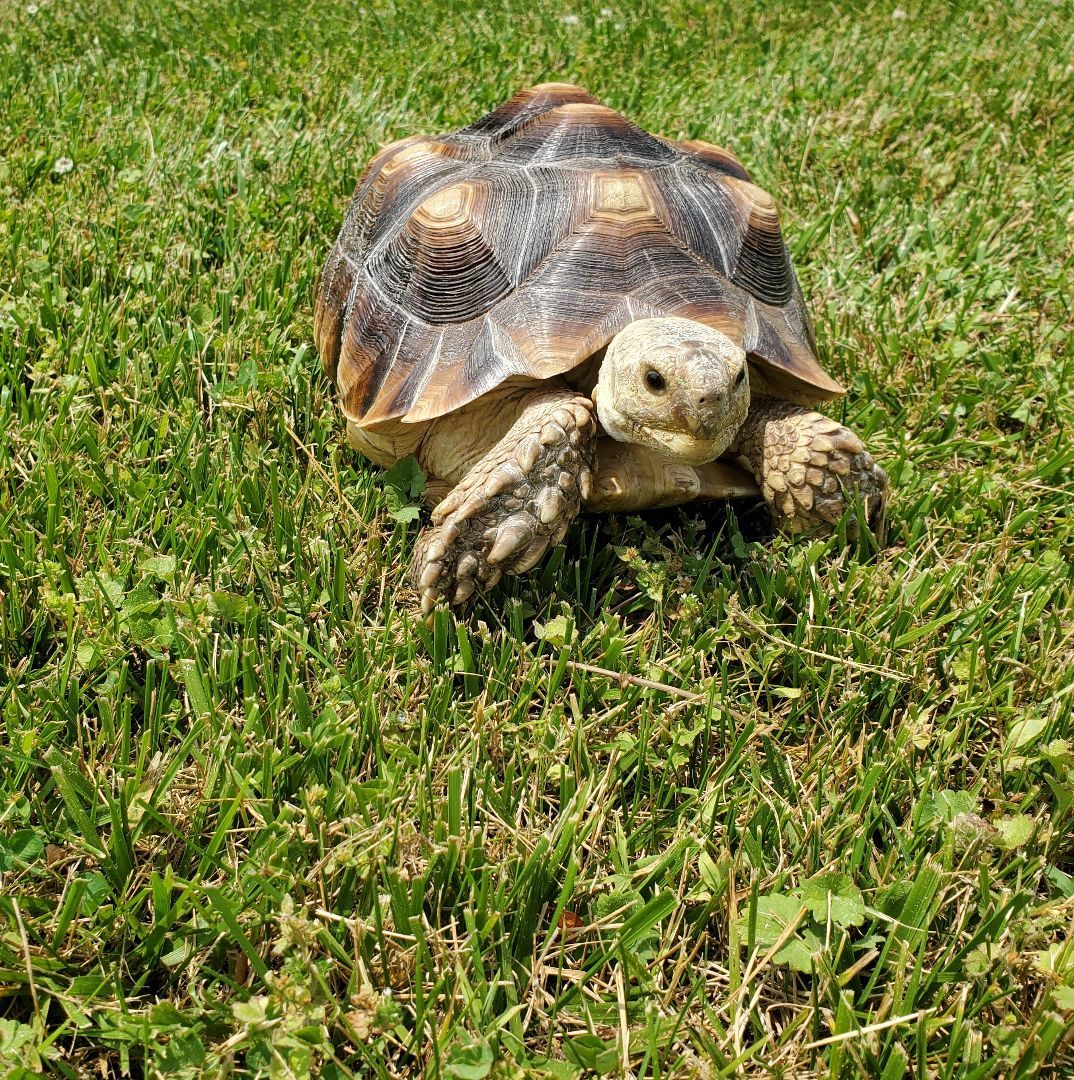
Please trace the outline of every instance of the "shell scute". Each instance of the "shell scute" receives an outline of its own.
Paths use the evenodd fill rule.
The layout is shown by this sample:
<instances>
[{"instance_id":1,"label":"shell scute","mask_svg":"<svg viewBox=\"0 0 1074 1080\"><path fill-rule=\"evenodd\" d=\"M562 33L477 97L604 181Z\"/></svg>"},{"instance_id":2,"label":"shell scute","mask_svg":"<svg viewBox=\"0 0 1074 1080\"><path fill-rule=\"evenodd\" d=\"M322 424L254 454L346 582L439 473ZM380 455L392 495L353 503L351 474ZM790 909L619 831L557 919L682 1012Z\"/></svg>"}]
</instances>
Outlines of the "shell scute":
<instances>
[{"instance_id":1,"label":"shell scute","mask_svg":"<svg viewBox=\"0 0 1074 1080\"><path fill-rule=\"evenodd\" d=\"M748 182L752 181L750 175L735 155L725 149L701 140L688 140L676 142L666 140L696 165L723 175L731 176Z\"/></svg>"}]
</instances>

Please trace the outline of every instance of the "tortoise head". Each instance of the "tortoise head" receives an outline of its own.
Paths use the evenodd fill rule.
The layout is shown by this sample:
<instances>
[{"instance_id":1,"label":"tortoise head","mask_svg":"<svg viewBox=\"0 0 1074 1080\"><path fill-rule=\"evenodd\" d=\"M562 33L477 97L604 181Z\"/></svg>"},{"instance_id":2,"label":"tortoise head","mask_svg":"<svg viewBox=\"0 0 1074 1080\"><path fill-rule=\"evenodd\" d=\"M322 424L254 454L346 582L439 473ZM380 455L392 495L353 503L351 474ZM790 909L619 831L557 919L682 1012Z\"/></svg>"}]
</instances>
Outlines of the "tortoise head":
<instances>
[{"instance_id":1,"label":"tortoise head","mask_svg":"<svg viewBox=\"0 0 1074 1080\"><path fill-rule=\"evenodd\" d=\"M729 448L746 416L751 401L746 352L721 332L687 318L663 317L635 321L619 332L608 345L593 394L600 421L606 433L618 441L645 445L674 461L695 465L715 460Z\"/></svg>"}]
</instances>

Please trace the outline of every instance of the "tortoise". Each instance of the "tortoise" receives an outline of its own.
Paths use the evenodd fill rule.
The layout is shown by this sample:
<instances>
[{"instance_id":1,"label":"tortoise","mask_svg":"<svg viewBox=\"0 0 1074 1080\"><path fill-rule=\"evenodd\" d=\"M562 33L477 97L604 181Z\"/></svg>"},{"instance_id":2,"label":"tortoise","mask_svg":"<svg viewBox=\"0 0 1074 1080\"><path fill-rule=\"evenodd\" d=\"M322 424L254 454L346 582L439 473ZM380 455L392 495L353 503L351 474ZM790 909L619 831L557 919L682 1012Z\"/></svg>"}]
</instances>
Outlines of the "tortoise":
<instances>
[{"instance_id":1,"label":"tortoise","mask_svg":"<svg viewBox=\"0 0 1074 1080\"><path fill-rule=\"evenodd\" d=\"M730 152L699 140L679 142L648 134L577 86L549 82L523 91L467 128L439 137L413 136L388 145L373 158L361 179L319 281L314 328L323 367L338 391L351 445L380 466L414 454L425 473L432 521L419 535L412 571L424 613L441 600L459 606L509 573L523 573L559 542L579 510L630 511L712 499L762 495L776 524L791 532L832 529L849 507L862 509L871 527L878 526L889 490L887 478L854 433L811 407L845 392L820 366L811 324L783 237L775 204Z\"/></svg>"}]
</instances>

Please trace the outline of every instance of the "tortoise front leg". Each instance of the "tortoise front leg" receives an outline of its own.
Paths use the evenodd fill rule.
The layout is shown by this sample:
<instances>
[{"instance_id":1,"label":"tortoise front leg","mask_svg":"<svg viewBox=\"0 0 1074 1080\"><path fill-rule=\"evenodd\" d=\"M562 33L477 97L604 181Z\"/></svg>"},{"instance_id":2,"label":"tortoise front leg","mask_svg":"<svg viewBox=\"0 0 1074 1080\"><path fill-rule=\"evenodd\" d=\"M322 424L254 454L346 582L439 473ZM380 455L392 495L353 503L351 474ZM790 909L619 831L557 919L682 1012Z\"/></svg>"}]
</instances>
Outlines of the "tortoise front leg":
<instances>
[{"instance_id":1,"label":"tortoise front leg","mask_svg":"<svg viewBox=\"0 0 1074 1080\"><path fill-rule=\"evenodd\" d=\"M758 496L758 485L748 473L722 460L696 466L675 462L642 445L621 443L606 437L597 440L595 475L592 494L586 501L585 509L597 512L628 512L674 506L690 502Z\"/></svg>"},{"instance_id":2,"label":"tortoise front leg","mask_svg":"<svg viewBox=\"0 0 1074 1080\"><path fill-rule=\"evenodd\" d=\"M756 397L730 451L745 458L751 467L774 520L779 527L793 533L836 523L845 511L855 489L859 493L868 524L875 531L881 525L889 488L888 477L872 458L857 435L831 418L775 398Z\"/></svg>"},{"instance_id":3,"label":"tortoise front leg","mask_svg":"<svg viewBox=\"0 0 1074 1080\"><path fill-rule=\"evenodd\" d=\"M421 597L422 613L427 613L441 598L456 606L467 602L477 589L492 587L504 573L522 573L535 565L549 548L560 541L591 489L594 444L597 428L591 399L571 390L533 391L513 426L432 511L432 523L419 536L412 567L413 579Z\"/></svg>"}]
</instances>

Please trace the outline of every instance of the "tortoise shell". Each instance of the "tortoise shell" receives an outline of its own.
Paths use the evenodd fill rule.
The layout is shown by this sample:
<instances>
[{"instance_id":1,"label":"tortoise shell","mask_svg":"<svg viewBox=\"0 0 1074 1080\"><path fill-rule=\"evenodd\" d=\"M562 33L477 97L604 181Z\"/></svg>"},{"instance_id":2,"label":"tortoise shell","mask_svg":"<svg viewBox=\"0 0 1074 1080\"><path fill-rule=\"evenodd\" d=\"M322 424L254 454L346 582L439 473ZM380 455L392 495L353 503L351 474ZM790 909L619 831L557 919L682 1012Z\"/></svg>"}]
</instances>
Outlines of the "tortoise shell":
<instances>
[{"instance_id":1,"label":"tortoise shell","mask_svg":"<svg viewBox=\"0 0 1074 1080\"><path fill-rule=\"evenodd\" d=\"M326 372L336 382L346 417L365 428L393 419L416 423L449 413L515 375L543 379L566 373L601 349L622 327L639 318L674 315L694 319L722 331L747 350L760 388L806 405L842 392L817 361L813 334L771 197L756 186L733 154L701 141L675 142L646 133L578 87L547 83L527 90L462 131L436 138L411 137L389 145L374 157L360 182L321 278L315 313L315 335Z\"/></svg>"}]
</instances>

